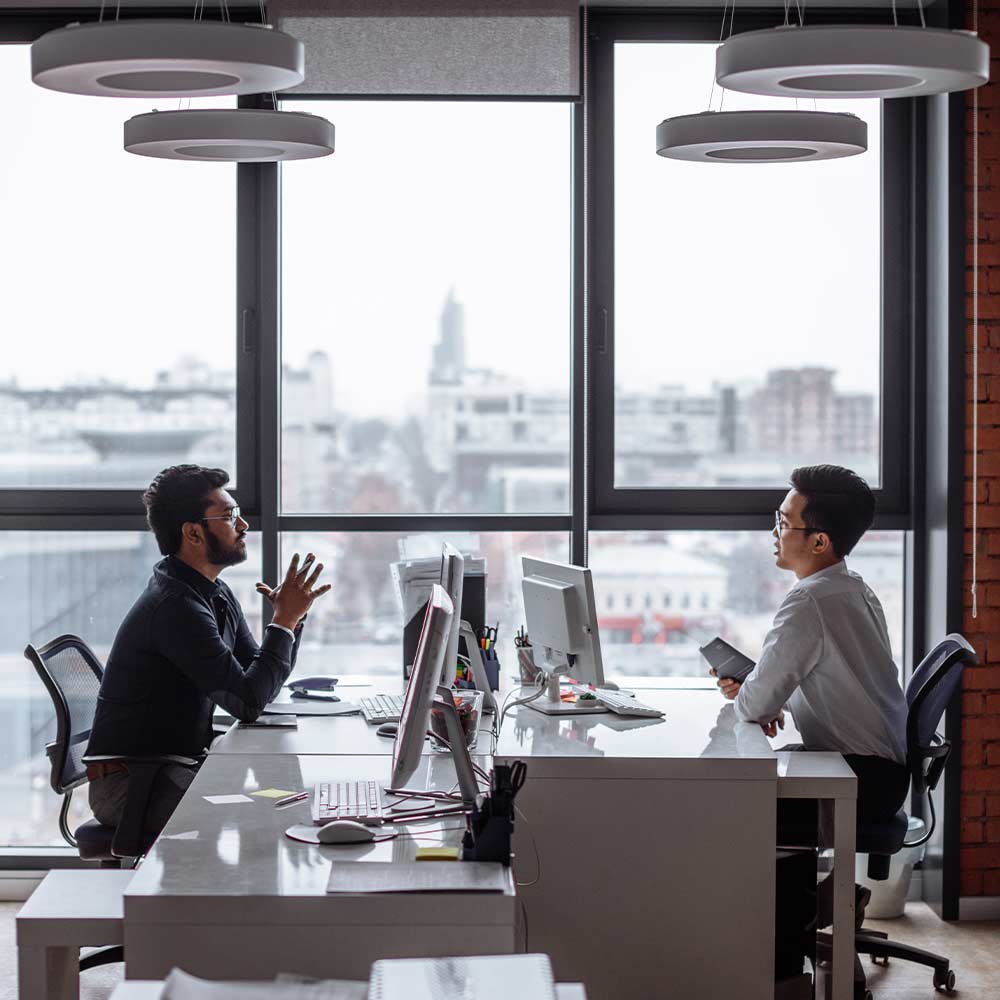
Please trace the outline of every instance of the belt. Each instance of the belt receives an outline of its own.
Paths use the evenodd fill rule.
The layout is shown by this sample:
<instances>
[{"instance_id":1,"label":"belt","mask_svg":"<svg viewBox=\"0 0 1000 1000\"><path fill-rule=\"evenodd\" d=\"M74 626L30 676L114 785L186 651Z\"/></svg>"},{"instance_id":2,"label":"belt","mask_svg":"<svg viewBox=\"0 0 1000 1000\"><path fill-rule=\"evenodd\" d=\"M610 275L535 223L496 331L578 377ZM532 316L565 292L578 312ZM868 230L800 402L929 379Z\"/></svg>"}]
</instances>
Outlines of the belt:
<instances>
[{"instance_id":1,"label":"belt","mask_svg":"<svg viewBox=\"0 0 1000 1000\"><path fill-rule=\"evenodd\" d=\"M128 769L125 763L118 761L107 762L87 763L86 770L87 779L91 781L105 777L111 774L120 773L128 774Z\"/></svg>"}]
</instances>

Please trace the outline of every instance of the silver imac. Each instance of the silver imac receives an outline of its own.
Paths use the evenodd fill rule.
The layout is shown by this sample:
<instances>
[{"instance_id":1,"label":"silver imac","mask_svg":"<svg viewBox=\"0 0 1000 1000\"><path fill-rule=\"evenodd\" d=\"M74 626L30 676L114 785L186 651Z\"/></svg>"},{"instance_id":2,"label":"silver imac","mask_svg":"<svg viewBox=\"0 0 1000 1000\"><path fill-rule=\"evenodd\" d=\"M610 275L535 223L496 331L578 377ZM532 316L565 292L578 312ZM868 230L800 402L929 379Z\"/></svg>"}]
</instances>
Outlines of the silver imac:
<instances>
[{"instance_id":1,"label":"silver imac","mask_svg":"<svg viewBox=\"0 0 1000 1000\"><path fill-rule=\"evenodd\" d=\"M458 647L461 619L464 573L464 558L457 548L446 542L443 544L439 584L450 597L453 607L453 612L446 650L444 656L440 681L447 687L454 685L458 658Z\"/></svg>"},{"instance_id":2,"label":"silver imac","mask_svg":"<svg viewBox=\"0 0 1000 1000\"><path fill-rule=\"evenodd\" d=\"M550 678L548 695L531 703L531 707L547 714L572 715L600 713L607 710L600 703L589 701L569 703L561 701L559 691L559 676L566 673L582 684L600 686L605 683L592 575L588 568L522 557L522 586L527 630L536 658L536 664Z\"/></svg>"},{"instance_id":3,"label":"silver imac","mask_svg":"<svg viewBox=\"0 0 1000 1000\"><path fill-rule=\"evenodd\" d=\"M425 738L430 730L430 716L432 704L443 712L449 736L449 741L463 802L471 806L479 792L472 764L450 688L440 684L442 665L449 639L454 610L451 598L440 585L434 584L430 597L410 678L406 690L392 754L391 788L398 790L404 788L421 763Z\"/></svg>"}]
</instances>

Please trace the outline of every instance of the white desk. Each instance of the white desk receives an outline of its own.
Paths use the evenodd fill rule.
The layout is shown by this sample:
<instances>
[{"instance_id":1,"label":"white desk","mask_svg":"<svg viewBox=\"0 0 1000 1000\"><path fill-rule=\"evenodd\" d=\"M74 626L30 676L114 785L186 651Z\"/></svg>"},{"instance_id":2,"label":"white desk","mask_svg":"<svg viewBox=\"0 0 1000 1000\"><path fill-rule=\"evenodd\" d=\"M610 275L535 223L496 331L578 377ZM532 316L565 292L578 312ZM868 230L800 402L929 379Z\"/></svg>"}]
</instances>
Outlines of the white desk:
<instances>
[{"instance_id":1,"label":"white desk","mask_svg":"<svg viewBox=\"0 0 1000 1000\"><path fill-rule=\"evenodd\" d=\"M515 825L516 875L520 883L539 881L517 888L526 910L527 950L550 953L557 977L584 981L592 999L657 996L664 992L707 997L738 995L747 1000L773 997L776 797L830 798L835 804L836 870L834 941L834 1000L850 1000L853 964L854 776L838 754L775 754L759 727L736 722L733 711L715 690L682 690L640 690L639 699L666 711L665 720L626 719L610 715L550 718L523 706L512 711L504 722L495 762L523 759L527 764L527 781L516 802L523 816Z\"/></svg>"},{"instance_id":2,"label":"white desk","mask_svg":"<svg viewBox=\"0 0 1000 1000\"><path fill-rule=\"evenodd\" d=\"M388 782L390 760L384 756L353 757L237 755L211 754L160 837L134 877L124 898L124 934L127 978L162 979L175 964L198 976L216 979L266 980L285 970L318 977L364 979L377 958L512 953L517 950L515 890L510 872L504 893L440 894L328 895L325 890L332 860L411 861L416 847L459 843L463 823L455 818L438 820L438 827L408 828L422 839L402 837L384 843L325 848L285 838L286 827L310 821L308 802L277 811L267 798L241 804L211 805L201 796L247 792L258 788L303 789L322 779L374 777ZM450 789L457 779L449 757L427 756L410 785ZM197 839L168 839L195 830Z\"/></svg>"}]
</instances>

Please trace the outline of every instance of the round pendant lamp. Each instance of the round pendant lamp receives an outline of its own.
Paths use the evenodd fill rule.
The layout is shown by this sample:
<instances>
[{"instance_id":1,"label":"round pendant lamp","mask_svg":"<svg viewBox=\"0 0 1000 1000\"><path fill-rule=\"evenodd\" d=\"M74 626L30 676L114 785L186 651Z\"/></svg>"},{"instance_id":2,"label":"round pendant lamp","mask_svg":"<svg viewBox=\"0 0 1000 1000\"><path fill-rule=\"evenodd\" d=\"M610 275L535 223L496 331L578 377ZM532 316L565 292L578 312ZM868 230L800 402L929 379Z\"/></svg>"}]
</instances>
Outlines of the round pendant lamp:
<instances>
[{"instance_id":1,"label":"round pendant lamp","mask_svg":"<svg viewBox=\"0 0 1000 1000\"><path fill-rule=\"evenodd\" d=\"M672 159L707 162L750 163L800 162L846 157L863 153L867 148L867 123L854 115L840 113L788 110L784 111L753 111L705 112L666 119L656 128L657 154Z\"/></svg>"},{"instance_id":2,"label":"round pendant lamp","mask_svg":"<svg viewBox=\"0 0 1000 1000\"><path fill-rule=\"evenodd\" d=\"M972 32L910 26L801 26L791 25L733 35L716 50L716 82L726 89L766 96L821 98L878 98L911 97L969 89L983 85L989 78L989 46Z\"/></svg>"},{"instance_id":3,"label":"round pendant lamp","mask_svg":"<svg viewBox=\"0 0 1000 1000\"><path fill-rule=\"evenodd\" d=\"M187 110L146 113L132 117L124 124L124 146L127 151L139 155L169 159L208 162L272 162L321 157L334 153L335 127L328 120L312 114L250 109L220 109L216 110Z\"/></svg>"},{"instance_id":4,"label":"round pendant lamp","mask_svg":"<svg viewBox=\"0 0 1000 1000\"><path fill-rule=\"evenodd\" d=\"M31 46L31 70L34 83L55 91L96 96L157 98L225 95L279 91L300 84L304 78L304 49L302 43L286 33L252 25L177 19L92 22L64 27L41 36Z\"/></svg>"}]
</instances>

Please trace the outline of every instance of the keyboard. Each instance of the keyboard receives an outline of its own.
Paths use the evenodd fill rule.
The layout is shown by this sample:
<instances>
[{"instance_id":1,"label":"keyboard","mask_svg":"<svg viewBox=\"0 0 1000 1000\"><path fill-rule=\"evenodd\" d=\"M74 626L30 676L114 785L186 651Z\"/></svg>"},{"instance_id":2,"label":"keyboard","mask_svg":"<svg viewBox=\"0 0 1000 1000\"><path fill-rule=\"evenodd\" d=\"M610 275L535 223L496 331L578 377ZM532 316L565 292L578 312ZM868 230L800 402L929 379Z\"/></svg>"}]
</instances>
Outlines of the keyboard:
<instances>
[{"instance_id":1,"label":"keyboard","mask_svg":"<svg viewBox=\"0 0 1000 1000\"><path fill-rule=\"evenodd\" d=\"M618 691L577 685L572 688L577 694L592 694L598 702L614 713L618 715L648 718L660 718L664 716L664 712L651 706L639 702L632 696Z\"/></svg>"},{"instance_id":2,"label":"keyboard","mask_svg":"<svg viewBox=\"0 0 1000 1000\"><path fill-rule=\"evenodd\" d=\"M378 694L371 697L362 697L359 702L363 714L367 722L375 725L390 722L396 722L400 721L403 703L403 696Z\"/></svg>"},{"instance_id":3,"label":"keyboard","mask_svg":"<svg viewBox=\"0 0 1000 1000\"><path fill-rule=\"evenodd\" d=\"M370 825L380 825L385 821L380 783L372 779L359 780L317 783L314 790L312 809L313 822L319 826L338 819L350 819Z\"/></svg>"}]
</instances>

